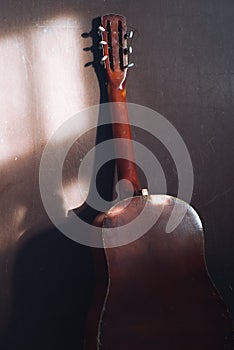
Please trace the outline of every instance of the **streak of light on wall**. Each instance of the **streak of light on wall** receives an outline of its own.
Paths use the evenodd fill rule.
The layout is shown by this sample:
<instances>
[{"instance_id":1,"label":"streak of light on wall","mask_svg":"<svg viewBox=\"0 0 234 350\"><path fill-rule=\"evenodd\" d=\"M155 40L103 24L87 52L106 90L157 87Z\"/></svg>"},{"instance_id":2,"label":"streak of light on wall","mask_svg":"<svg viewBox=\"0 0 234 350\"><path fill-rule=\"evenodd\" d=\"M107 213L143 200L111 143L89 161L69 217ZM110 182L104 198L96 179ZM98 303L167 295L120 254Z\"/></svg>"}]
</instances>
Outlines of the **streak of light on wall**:
<instances>
[{"instance_id":1,"label":"streak of light on wall","mask_svg":"<svg viewBox=\"0 0 234 350\"><path fill-rule=\"evenodd\" d=\"M33 32L32 39L32 54L34 65L34 80L37 84L36 93L36 100L39 107L37 118L42 119L45 125L45 129L46 137L50 136L55 129L66 120L86 106L86 89L84 79L84 64L82 60L82 55L83 49L80 45L81 32L79 29L79 20L71 18L66 18L60 17L55 19L46 21L36 27ZM85 123L85 119L80 122Z\"/></svg>"},{"instance_id":2,"label":"streak of light on wall","mask_svg":"<svg viewBox=\"0 0 234 350\"><path fill-rule=\"evenodd\" d=\"M13 159L18 160L19 155L26 153L31 149L31 130L29 121L30 117L30 105L28 97L29 89L29 81L25 65L25 46L24 35L15 34L8 37L4 37L0 42L0 96L0 120L1 124L0 137L0 146L1 150L0 155L0 161L13 160Z\"/></svg>"},{"instance_id":3,"label":"streak of light on wall","mask_svg":"<svg viewBox=\"0 0 234 350\"><path fill-rule=\"evenodd\" d=\"M0 168L8 167L8 177L11 176L9 164L14 163L14 173L18 165L24 163L23 169L28 160L40 157L42 151L49 138L60 125L72 116L89 105L86 82L86 71L84 65L88 59L87 53L84 54L81 39L83 28L80 24L78 16L66 15L61 15L55 18L35 23L18 32L12 33L0 39L0 121L1 125L0 136ZM77 181L72 181L73 187L69 186L67 196L70 200L69 206L83 202L84 198L77 198ZM15 176L22 177L22 185L31 181L25 174L16 174ZM72 135L63 135L66 139L58 140L61 148ZM80 122L83 128L87 121L81 117ZM87 187L87 181L92 175L87 173L85 188Z\"/></svg>"}]
</instances>

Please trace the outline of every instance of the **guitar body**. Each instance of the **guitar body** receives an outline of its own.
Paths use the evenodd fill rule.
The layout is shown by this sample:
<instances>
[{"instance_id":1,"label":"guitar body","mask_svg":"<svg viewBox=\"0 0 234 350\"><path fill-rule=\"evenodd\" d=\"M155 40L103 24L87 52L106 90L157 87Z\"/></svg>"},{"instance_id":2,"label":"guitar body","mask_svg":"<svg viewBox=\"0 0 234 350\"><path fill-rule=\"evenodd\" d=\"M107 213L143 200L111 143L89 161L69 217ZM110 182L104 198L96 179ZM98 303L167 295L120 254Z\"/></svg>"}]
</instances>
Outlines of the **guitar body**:
<instances>
[{"instance_id":1,"label":"guitar body","mask_svg":"<svg viewBox=\"0 0 234 350\"><path fill-rule=\"evenodd\" d=\"M125 155L116 157L118 180L122 180L120 188L121 201L107 212L97 217L94 224L102 228L103 249L93 248L97 275L96 288L86 327L85 350L229 350L233 349L233 327L226 308L207 272L204 254L203 230L199 217L189 205L178 199L164 195L148 195L147 189L142 189L139 181L134 154L134 147L130 141L127 148L121 139L132 140L127 108L125 82L127 71L133 64L128 59L132 50L128 43L128 39L132 40L133 32L127 30L125 17L113 14L102 16L99 31L103 56L101 61L106 71L108 95L113 134L116 154ZM171 230L166 230L172 218L182 218Z\"/></svg>"},{"instance_id":2,"label":"guitar body","mask_svg":"<svg viewBox=\"0 0 234 350\"><path fill-rule=\"evenodd\" d=\"M171 349L212 350L233 349L232 339L233 335L232 324L225 306L209 277L206 267L204 255L203 234L201 223L197 214L189 205L184 202L169 196L151 195L152 196L133 197L129 205L125 207L126 199L108 211L102 221L104 245L109 246L116 243L116 234L106 234L106 229L120 227L132 221L146 208L142 221L142 230L152 214L163 211L157 221L142 237L129 244L114 248L105 248L104 271L100 271L101 263L98 267L103 282L99 283L95 295L95 300L90 315L85 350L143 350L167 350ZM187 211L181 223L170 233L164 233L175 202L179 211L187 206ZM104 280L103 273L107 274Z\"/></svg>"}]
</instances>

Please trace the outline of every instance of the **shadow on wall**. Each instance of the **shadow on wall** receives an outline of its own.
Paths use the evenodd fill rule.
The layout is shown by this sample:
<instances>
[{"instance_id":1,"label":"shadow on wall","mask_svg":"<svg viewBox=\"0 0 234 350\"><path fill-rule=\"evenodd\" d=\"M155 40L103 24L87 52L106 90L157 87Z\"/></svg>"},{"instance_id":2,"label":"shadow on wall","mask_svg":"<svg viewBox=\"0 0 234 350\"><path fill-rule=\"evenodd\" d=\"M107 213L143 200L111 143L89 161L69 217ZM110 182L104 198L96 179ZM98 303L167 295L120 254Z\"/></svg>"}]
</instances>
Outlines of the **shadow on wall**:
<instances>
[{"instance_id":1,"label":"shadow on wall","mask_svg":"<svg viewBox=\"0 0 234 350\"><path fill-rule=\"evenodd\" d=\"M18 226L14 223L17 233L15 237L11 232L3 232L5 254L1 258L10 262L1 277L1 304L6 303L6 314L11 309L9 323L2 312L1 317L1 322L7 324L6 329L0 338L0 347L5 350L22 349L43 349L47 350L56 349L82 349L85 319L94 283L93 266L90 248L81 245L68 239L60 232L54 228L42 230L42 222L46 226L50 226L40 199L38 184L38 171L41 152L38 150L38 154L25 155L22 163L6 162L1 171L9 181L1 191L3 201L7 199L9 203L14 203L14 208L26 208L32 194L37 200L36 205L27 212L23 212L18 220ZM108 163L97 176L97 185L99 192L106 200L111 199L112 194L113 176L107 176L114 173L114 163ZM100 103L106 102L107 98L105 84L99 69L99 63L95 66L96 56L99 52L94 50L94 67L98 76L101 94ZM73 159L63 174L65 184L77 175L77 159ZM97 212L84 204L79 211L80 216L85 220L91 223ZM96 144L112 136L110 126L98 128L96 138ZM21 183L15 184L15 173L20 178L33 175L33 180L26 189ZM58 196L55 200L55 204L62 219L65 214L62 198ZM11 212L8 207L2 219L6 222L11 222ZM11 307L5 292L10 286L12 303ZM74 144L72 155L81 152L78 144ZM96 31L101 19L94 19L93 24L93 30ZM89 134L84 135L84 140L78 141L84 144L86 139L93 138L93 131ZM91 179L90 196L96 179ZM32 223L33 230L28 229L28 224ZM102 155L95 154L95 160ZM86 142L86 149L90 144ZM4 280L7 273L8 280ZM33 224L33 216L36 220ZM63 147L62 143L58 147Z\"/></svg>"},{"instance_id":2,"label":"shadow on wall","mask_svg":"<svg viewBox=\"0 0 234 350\"><path fill-rule=\"evenodd\" d=\"M80 245L70 240L54 229L35 234L29 233L25 234L16 246L17 251L15 261L15 267L13 271L13 284L12 286L14 295L12 316L8 329L4 337L0 341L1 349L8 350L18 349L20 350L43 349L47 350L56 349L82 349L84 323L87 310L93 287L93 273L92 262L89 248Z\"/></svg>"}]
</instances>

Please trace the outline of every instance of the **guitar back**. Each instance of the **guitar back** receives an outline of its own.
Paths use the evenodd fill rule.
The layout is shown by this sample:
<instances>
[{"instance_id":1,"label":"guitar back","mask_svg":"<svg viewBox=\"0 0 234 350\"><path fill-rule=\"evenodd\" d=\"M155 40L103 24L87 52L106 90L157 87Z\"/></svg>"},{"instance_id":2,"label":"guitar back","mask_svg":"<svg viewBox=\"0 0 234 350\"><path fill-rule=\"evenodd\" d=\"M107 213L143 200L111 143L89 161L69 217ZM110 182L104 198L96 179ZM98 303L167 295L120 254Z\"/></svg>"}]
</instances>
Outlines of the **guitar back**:
<instances>
[{"instance_id":1,"label":"guitar back","mask_svg":"<svg viewBox=\"0 0 234 350\"><path fill-rule=\"evenodd\" d=\"M97 273L96 289L88 319L86 331L85 350L201 350L233 350L233 334L232 323L226 308L208 274L205 261L202 225L196 212L185 202L166 195L149 195L141 189L134 158L134 149L132 143L126 148L120 139L132 139L127 110L125 81L128 68L133 67L128 58L132 51L127 40L132 38L133 33L127 30L125 17L118 15L110 14L102 17L99 29L101 47L103 55L101 61L106 70L109 102L116 102L110 106L113 134L117 154L125 154L126 158L117 157L118 180L126 179L120 191L121 198L125 198L107 212L96 218L95 224L102 227L104 249L94 249ZM174 207L179 216L182 211L185 215L182 220L170 234L165 232ZM159 218L151 224L152 218ZM131 197L133 192L137 197Z\"/></svg>"},{"instance_id":2,"label":"guitar back","mask_svg":"<svg viewBox=\"0 0 234 350\"><path fill-rule=\"evenodd\" d=\"M169 196L153 195L142 197L133 197L130 204L126 206L126 199L108 211L103 221L103 237L105 246L111 246L116 243L116 229L111 234L109 228L119 228L136 219L144 208L144 218L141 222L142 230L149 219L156 214L160 215L158 221L141 237L132 243L114 248L105 248L105 253L108 269L108 284L104 303L101 297L97 315L93 314L93 333L98 336L91 340L92 346L87 338L86 350L96 349L105 350L128 350L157 349L161 350L174 349L211 350L233 349L232 339L233 335L232 324L225 306L213 284L207 272L204 255L203 233L200 219L196 213L189 205L182 201ZM178 210L187 208L187 212L178 227L172 233L164 233L175 202ZM135 229L139 231L139 222ZM128 234L126 229L126 240Z\"/></svg>"}]
</instances>

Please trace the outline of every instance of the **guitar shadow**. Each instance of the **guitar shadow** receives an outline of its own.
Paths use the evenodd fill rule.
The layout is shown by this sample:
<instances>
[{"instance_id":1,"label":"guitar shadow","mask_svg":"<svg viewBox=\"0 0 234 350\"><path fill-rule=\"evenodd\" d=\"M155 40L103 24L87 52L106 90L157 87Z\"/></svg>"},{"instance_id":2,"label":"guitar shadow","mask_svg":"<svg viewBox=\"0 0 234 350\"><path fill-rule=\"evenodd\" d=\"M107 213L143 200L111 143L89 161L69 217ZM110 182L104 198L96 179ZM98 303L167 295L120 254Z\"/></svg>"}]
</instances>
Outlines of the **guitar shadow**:
<instances>
[{"instance_id":1,"label":"guitar shadow","mask_svg":"<svg viewBox=\"0 0 234 350\"><path fill-rule=\"evenodd\" d=\"M82 349L86 316L94 286L94 269L91 248L80 244L67 238L57 228L53 227L47 230L36 230L25 232L16 245L12 284L13 296L13 310L8 328L0 342L1 349L6 350L16 349L21 350L42 349L47 350ZM93 67L97 75L100 89L100 109L98 126L102 120L101 105L107 101L106 79L104 69L100 65L100 52L98 48L98 37L97 33L101 18L95 18L92 23L92 28L89 33L83 34L84 39L88 34L93 40L92 52L94 56ZM112 199L113 180L115 169L114 160L102 167L98 173L97 178L92 176L88 198L92 198L96 185L100 195L107 201ZM83 220L91 224L99 212L86 203L79 208L74 209L75 213ZM96 145L112 137L111 125L105 125L97 128ZM94 168L102 155L95 151ZM60 196L57 200L63 206L63 200Z\"/></svg>"}]
</instances>

